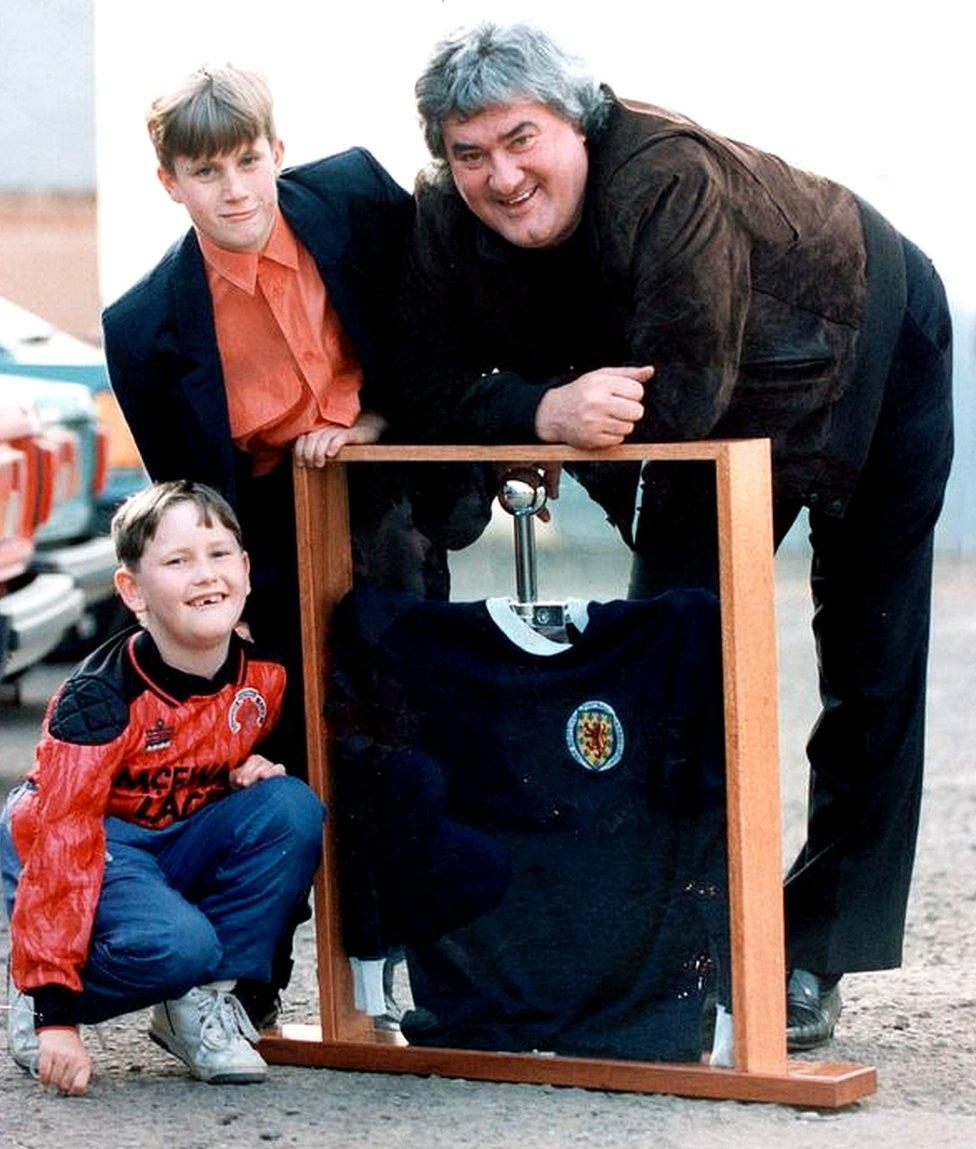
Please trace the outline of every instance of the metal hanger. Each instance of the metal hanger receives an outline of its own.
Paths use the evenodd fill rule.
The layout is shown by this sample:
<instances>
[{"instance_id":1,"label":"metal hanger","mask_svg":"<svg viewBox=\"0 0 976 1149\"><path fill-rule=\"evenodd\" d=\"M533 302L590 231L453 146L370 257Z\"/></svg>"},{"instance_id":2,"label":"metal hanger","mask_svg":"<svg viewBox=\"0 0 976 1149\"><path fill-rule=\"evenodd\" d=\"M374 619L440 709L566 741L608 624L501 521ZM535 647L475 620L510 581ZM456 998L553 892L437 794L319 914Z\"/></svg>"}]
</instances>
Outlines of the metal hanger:
<instances>
[{"instance_id":1,"label":"metal hanger","mask_svg":"<svg viewBox=\"0 0 976 1149\"><path fill-rule=\"evenodd\" d=\"M535 630L549 638L564 642L569 641L568 627L570 623L566 601L538 600L535 537L535 517L546 505L548 499L541 469L530 467L511 472L503 481L497 497L502 508L513 517L516 596L510 603L511 609Z\"/></svg>"}]
</instances>

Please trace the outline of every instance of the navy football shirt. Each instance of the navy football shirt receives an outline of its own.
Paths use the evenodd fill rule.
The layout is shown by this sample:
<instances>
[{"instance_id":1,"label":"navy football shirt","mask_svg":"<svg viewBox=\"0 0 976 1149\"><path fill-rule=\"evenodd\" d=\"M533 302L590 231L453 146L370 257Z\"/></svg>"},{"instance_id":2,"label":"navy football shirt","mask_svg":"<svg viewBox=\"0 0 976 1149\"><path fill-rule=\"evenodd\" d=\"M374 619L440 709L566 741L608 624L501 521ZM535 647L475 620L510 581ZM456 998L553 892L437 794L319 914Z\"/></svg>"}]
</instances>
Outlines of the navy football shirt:
<instances>
[{"instance_id":1,"label":"navy football shirt","mask_svg":"<svg viewBox=\"0 0 976 1149\"><path fill-rule=\"evenodd\" d=\"M648 1059L696 1059L705 985L727 953L724 769L720 635L716 599L703 591L676 591L648 601L578 604L576 640L563 644L544 639L514 614L506 601L433 603L364 586L341 602L333 626L335 667L329 693L338 777L336 807L347 949L366 958L405 943L415 1009L404 1018L403 1031L411 1043Z\"/></svg>"}]
</instances>

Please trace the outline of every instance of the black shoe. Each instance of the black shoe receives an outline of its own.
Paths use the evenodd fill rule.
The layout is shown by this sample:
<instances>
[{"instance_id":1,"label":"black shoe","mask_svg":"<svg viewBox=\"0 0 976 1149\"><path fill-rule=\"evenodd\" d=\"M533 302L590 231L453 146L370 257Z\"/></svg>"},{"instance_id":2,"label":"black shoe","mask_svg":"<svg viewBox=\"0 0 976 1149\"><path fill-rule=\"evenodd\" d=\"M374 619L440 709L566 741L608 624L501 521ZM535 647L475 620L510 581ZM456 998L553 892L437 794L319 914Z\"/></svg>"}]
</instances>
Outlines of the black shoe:
<instances>
[{"instance_id":1,"label":"black shoe","mask_svg":"<svg viewBox=\"0 0 976 1149\"><path fill-rule=\"evenodd\" d=\"M841 1012L842 1005L838 978L827 978L803 969L794 969L790 974L787 986L787 1046L789 1051L800 1051L812 1049L826 1043L832 1038L836 1022Z\"/></svg>"},{"instance_id":2,"label":"black shoe","mask_svg":"<svg viewBox=\"0 0 976 1149\"><path fill-rule=\"evenodd\" d=\"M273 1028L277 1022L281 1006L280 994L277 988L269 984L242 978L238 980L233 992L245 1010L253 1026L259 1033L263 1030Z\"/></svg>"}]
</instances>

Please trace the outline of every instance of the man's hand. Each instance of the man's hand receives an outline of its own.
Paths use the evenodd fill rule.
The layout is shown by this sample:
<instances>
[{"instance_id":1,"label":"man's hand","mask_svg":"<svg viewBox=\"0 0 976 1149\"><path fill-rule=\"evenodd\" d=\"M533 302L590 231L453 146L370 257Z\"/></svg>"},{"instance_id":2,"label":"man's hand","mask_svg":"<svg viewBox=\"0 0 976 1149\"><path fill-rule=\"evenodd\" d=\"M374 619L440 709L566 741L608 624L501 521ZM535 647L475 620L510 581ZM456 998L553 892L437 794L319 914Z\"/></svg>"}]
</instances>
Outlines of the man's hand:
<instances>
[{"instance_id":1,"label":"man's hand","mask_svg":"<svg viewBox=\"0 0 976 1149\"><path fill-rule=\"evenodd\" d=\"M591 449L619 445L629 436L644 413L642 402L645 383L652 377L655 368L646 367L603 367L587 373L570 383L551 389L545 393L536 411L536 432L542 442L557 442L584 449Z\"/></svg>"},{"instance_id":2,"label":"man's hand","mask_svg":"<svg viewBox=\"0 0 976 1149\"><path fill-rule=\"evenodd\" d=\"M242 765L228 772L231 786L236 789L246 788L257 782L270 778L286 774L286 768L281 764L272 762L259 754L251 754Z\"/></svg>"},{"instance_id":3,"label":"man's hand","mask_svg":"<svg viewBox=\"0 0 976 1149\"><path fill-rule=\"evenodd\" d=\"M332 423L301 435L294 442L294 455L297 465L304 467L322 467L328 459L334 458L345 444L367 444L376 442L388 425L384 417L375 412L365 411L360 414L352 427Z\"/></svg>"},{"instance_id":4,"label":"man's hand","mask_svg":"<svg viewBox=\"0 0 976 1149\"><path fill-rule=\"evenodd\" d=\"M60 1093L75 1096L84 1094L91 1076L92 1062L76 1028L48 1028L39 1030L37 1035L39 1048L37 1077L42 1084L56 1088Z\"/></svg>"},{"instance_id":5,"label":"man's hand","mask_svg":"<svg viewBox=\"0 0 976 1149\"><path fill-rule=\"evenodd\" d=\"M562 462L546 462L528 465L507 463L496 464L494 468L495 477L500 488L509 477L525 478L531 483L540 480L544 486L547 502L558 499L562 468ZM536 513L540 521L548 523L551 519L551 514L546 505Z\"/></svg>"}]
</instances>

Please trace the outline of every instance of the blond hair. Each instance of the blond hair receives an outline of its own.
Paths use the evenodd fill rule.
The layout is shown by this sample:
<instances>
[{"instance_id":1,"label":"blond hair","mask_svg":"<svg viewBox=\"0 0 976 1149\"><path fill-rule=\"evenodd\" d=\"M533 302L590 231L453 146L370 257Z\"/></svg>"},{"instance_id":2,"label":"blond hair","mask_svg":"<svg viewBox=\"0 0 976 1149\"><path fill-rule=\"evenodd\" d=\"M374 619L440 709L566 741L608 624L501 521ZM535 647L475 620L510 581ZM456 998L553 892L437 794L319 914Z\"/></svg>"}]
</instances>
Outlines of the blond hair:
<instances>
[{"instance_id":1,"label":"blond hair","mask_svg":"<svg viewBox=\"0 0 976 1149\"><path fill-rule=\"evenodd\" d=\"M196 159L225 154L264 136L272 145L276 139L270 88L263 76L228 65L203 66L185 79L173 90L160 96L152 103L146 117L147 128L160 165L171 174L174 170L174 160L178 155Z\"/></svg>"}]
</instances>

